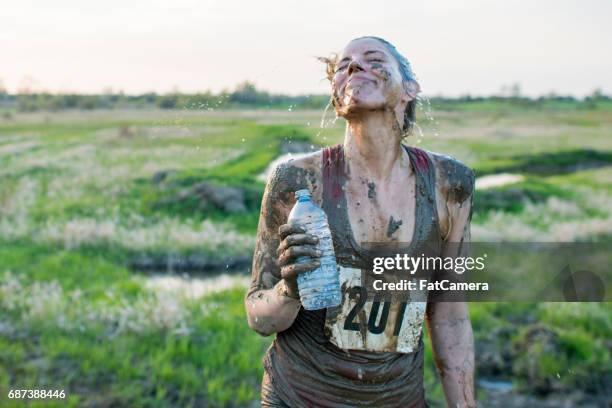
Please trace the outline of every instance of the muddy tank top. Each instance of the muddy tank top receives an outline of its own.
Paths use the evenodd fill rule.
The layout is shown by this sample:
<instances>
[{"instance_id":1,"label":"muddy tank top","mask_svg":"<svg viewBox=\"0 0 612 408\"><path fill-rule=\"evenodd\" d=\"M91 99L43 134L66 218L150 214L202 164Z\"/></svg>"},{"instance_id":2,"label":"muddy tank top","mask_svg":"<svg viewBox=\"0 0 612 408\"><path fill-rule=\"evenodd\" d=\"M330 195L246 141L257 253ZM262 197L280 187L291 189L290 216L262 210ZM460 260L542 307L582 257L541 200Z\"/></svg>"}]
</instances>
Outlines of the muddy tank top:
<instances>
[{"instance_id":1,"label":"muddy tank top","mask_svg":"<svg viewBox=\"0 0 612 408\"><path fill-rule=\"evenodd\" d=\"M343 302L338 308L310 311L301 308L292 326L278 334L264 357L267 386L281 400L290 407L355 407L359 406L394 407L424 407L422 330L427 296L424 292L408 302L386 305L380 302L362 301L356 294L359 290L361 269L367 266L368 251L357 244L350 227L343 185L347 177L342 144L322 150L323 198L322 206L328 217L343 290ZM442 245L435 204L435 170L426 152L417 148L403 146L407 151L415 177L415 222L413 238L407 250L409 254L420 254L426 247L430 254L432 248L440 253ZM387 327L381 327L384 313ZM370 324L368 316L373 316L374 325Z\"/></svg>"}]
</instances>

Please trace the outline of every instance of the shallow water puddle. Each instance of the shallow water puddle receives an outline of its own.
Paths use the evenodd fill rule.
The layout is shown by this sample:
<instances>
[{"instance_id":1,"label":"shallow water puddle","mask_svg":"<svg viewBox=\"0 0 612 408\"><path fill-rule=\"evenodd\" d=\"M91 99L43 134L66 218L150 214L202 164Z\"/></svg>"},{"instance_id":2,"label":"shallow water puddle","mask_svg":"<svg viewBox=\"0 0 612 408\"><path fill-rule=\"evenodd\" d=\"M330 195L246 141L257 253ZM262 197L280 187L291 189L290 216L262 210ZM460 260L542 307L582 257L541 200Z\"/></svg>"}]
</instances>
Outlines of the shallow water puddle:
<instances>
[{"instance_id":1,"label":"shallow water puddle","mask_svg":"<svg viewBox=\"0 0 612 408\"><path fill-rule=\"evenodd\" d=\"M509 392L514 389L514 385L509 381L489 379L482 379L477 381L478 387L484 389L492 391L501 392Z\"/></svg>"},{"instance_id":2,"label":"shallow water puddle","mask_svg":"<svg viewBox=\"0 0 612 408\"><path fill-rule=\"evenodd\" d=\"M246 288L250 283L250 277L246 275L228 274L221 274L203 278L197 278L186 276L171 276L159 274L145 278L145 287L156 292L172 293L182 297L193 299L197 299L209 294L237 287L242 287Z\"/></svg>"},{"instance_id":3,"label":"shallow water puddle","mask_svg":"<svg viewBox=\"0 0 612 408\"><path fill-rule=\"evenodd\" d=\"M502 173L480 177L476 179L475 186L476 189L486 189L516 183L524 180L524 176L519 174Z\"/></svg>"}]
</instances>

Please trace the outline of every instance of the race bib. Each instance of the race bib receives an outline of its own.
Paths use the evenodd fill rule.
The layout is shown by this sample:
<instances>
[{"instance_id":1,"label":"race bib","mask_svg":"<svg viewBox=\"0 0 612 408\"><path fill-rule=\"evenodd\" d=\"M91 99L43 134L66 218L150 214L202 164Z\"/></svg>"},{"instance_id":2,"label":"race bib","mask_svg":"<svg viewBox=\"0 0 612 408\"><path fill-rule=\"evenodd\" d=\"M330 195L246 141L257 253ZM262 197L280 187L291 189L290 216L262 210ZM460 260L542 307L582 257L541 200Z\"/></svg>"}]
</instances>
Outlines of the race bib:
<instances>
[{"instance_id":1,"label":"race bib","mask_svg":"<svg viewBox=\"0 0 612 408\"><path fill-rule=\"evenodd\" d=\"M343 300L340 306L327 309L326 316L325 330L333 344L342 349L363 350L381 352L392 352L411 353L417 350L424 320L427 301L427 291L411 291L411 300L402 302L391 302L367 300L367 291L361 284L361 270L339 266L339 275L340 283L343 293Z\"/></svg>"}]
</instances>

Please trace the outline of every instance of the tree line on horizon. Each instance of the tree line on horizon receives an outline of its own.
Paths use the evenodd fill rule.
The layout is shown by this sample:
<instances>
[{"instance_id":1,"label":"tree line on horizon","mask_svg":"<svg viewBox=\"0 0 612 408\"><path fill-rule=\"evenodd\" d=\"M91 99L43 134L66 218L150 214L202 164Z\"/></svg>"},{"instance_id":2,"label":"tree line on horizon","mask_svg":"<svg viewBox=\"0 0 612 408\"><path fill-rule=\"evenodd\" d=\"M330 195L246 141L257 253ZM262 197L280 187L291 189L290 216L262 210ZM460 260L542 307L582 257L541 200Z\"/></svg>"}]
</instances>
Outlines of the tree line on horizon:
<instances>
[{"instance_id":1,"label":"tree line on horizon","mask_svg":"<svg viewBox=\"0 0 612 408\"><path fill-rule=\"evenodd\" d=\"M165 94L151 93L132 95L121 93L83 94L55 94L44 92L39 92L10 94L0 88L0 109L7 111L13 110L21 112L48 111L57 111L75 109L87 110L102 109L148 109L152 108L167 109L206 110L252 108L263 109L285 109L290 111L296 109L323 109L329 102L329 95L321 94L299 95L295 96L271 93L257 89L253 83L247 81L240 84L232 91L225 91L215 94L210 92L190 93L173 92ZM528 107L569 105L591 109L596 108L602 104L608 105L612 102L612 97L597 89L590 95L582 99L571 96L558 95L553 93L535 98L521 95L519 87L515 85L501 95L485 96L465 95L453 98L440 96L428 97L429 102L438 108L452 109L461 105L488 102L503 102L519 107Z\"/></svg>"}]
</instances>

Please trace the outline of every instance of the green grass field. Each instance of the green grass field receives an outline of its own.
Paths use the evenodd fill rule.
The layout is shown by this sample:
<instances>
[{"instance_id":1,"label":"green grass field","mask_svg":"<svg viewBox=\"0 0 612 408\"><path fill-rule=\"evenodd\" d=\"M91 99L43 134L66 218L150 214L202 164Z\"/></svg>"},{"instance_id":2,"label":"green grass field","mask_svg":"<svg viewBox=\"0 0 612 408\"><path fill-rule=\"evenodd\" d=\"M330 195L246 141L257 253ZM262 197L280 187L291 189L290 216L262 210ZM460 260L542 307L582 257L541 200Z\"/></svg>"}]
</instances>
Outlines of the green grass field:
<instances>
[{"instance_id":1,"label":"green grass field","mask_svg":"<svg viewBox=\"0 0 612 408\"><path fill-rule=\"evenodd\" d=\"M261 356L272 338L261 338L247 327L243 307L244 273L223 282L222 289L195 294L185 289L191 280L175 270L173 260L196 258L222 268L227 259L251 256L263 184L258 175L291 144L320 146L341 142L344 131L341 121L320 129L321 111L142 111L134 110L19 114L5 115L0 122L0 406L24 406L24 401L6 399L9 389L65 389L67 400L34 400L29 406L112 407L251 406L257 398L262 369ZM517 108L489 105L433 112L433 119L421 118L419 131L405 142L455 156L475 169L478 177L508 173L521 178L504 185L477 189L472 231L473 241L610 241L612 230L612 108L574 110ZM471 304L480 376L512 383L515 392L549 398L571 392L607 398L612 382L611 358L612 310L609 303L521 304ZM245 211L230 214L191 195L193 187L204 181L241 190L244 196ZM132 269L135 259L155 260L159 274L169 274L186 284L173 290L151 284L151 276ZM427 352L426 381L431 402L437 407L443 399L429 348ZM486 388L478 396L486 402Z\"/></svg>"}]
</instances>

